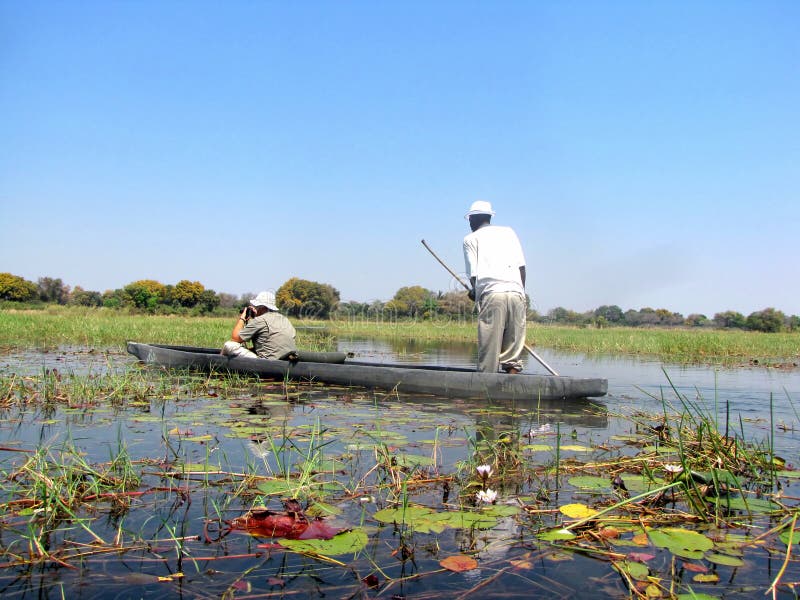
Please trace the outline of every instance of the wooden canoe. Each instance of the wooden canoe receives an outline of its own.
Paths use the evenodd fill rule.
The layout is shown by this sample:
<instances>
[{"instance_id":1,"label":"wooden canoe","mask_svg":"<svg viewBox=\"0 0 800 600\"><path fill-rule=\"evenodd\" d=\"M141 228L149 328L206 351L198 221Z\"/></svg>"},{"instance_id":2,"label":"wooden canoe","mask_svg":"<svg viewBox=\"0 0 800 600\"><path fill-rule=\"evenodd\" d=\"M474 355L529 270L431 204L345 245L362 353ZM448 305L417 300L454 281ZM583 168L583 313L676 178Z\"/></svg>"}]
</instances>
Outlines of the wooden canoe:
<instances>
[{"instance_id":1,"label":"wooden canoe","mask_svg":"<svg viewBox=\"0 0 800 600\"><path fill-rule=\"evenodd\" d=\"M607 393L607 379L531 374L482 373L469 368L371 363L348 360L344 353L298 351L298 360L271 360L256 358L222 356L218 349L131 342L127 342L127 351L146 363L173 368L185 368L211 371L244 373L271 379L307 380L337 385L384 389L411 394L428 394L456 398L483 398L497 400L523 399L532 400L552 400L599 397Z\"/></svg>"}]
</instances>

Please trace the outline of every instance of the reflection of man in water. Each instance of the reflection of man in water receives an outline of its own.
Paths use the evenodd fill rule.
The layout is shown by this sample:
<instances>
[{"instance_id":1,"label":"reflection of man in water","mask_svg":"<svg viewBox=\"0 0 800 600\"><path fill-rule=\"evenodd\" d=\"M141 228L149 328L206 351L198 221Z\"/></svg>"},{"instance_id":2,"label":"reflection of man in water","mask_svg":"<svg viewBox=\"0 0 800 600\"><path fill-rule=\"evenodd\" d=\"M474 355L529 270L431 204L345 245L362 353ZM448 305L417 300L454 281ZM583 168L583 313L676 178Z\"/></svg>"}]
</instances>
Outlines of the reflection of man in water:
<instances>
[{"instance_id":1,"label":"reflection of man in water","mask_svg":"<svg viewBox=\"0 0 800 600\"><path fill-rule=\"evenodd\" d=\"M505 411L500 411L496 410L479 414L476 419L475 442L475 460L478 465L489 464L496 473L499 469L516 466L519 462L521 451L520 445L519 420Z\"/></svg>"},{"instance_id":2,"label":"reflection of man in water","mask_svg":"<svg viewBox=\"0 0 800 600\"><path fill-rule=\"evenodd\" d=\"M476 418L474 460L476 465L488 465L495 475L509 469L518 469L522 454L519 429L520 425L519 414L509 414L507 406L499 407L495 406L478 414ZM521 532L521 528L515 516L498 517L498 523L490 529L470 529L458 530L455 534L456 541L461 551L479 558L482 563L504 558L512 546L518 542ZM516 488L498 487L499 481L489 479L484 486L497 492L496 503L503 504L510 498L516 498L522 490ZM480 580L480 568L463 575Z\"/></svg>"}]
</instances>

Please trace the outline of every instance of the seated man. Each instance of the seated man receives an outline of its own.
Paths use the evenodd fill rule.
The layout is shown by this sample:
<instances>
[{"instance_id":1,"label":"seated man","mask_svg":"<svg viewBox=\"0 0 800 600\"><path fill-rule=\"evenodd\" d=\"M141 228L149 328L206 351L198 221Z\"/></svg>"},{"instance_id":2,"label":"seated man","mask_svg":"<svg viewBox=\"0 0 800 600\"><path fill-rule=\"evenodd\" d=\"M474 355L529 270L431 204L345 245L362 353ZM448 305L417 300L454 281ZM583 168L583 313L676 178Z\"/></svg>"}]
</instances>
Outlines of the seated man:
<instances>
[{"instance_id":1,"label":"seated man","mask_svg":"<svg viewBox=\"0 0 800 600\"><path fill-rule=\"evenodd\" d=\"M279 313L275 301L275 293L263 291L250 301L250 305L244 309L232 331L231 339L224 344L221 354L231 356L242 356L254 358L279 359L290 352L296 351L295 339L296 333L294 328L287 318ZM243 345L252 340L253 352Z\"/></svg>"}]
</instances>

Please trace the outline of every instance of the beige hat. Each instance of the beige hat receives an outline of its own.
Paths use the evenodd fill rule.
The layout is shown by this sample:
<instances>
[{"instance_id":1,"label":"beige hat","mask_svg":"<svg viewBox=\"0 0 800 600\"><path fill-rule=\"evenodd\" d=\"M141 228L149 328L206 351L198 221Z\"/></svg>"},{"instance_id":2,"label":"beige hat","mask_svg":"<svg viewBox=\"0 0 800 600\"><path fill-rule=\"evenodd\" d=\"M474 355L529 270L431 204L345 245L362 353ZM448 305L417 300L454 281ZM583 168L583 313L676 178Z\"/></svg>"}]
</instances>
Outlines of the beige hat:
<instances>
[{"instance_id":1,"label":"beige hat","mask_svg":"<svg viewBox=\"0 0 800 600\"><path fill-rule=\"evenodd\" d=\"M255 298L251 299L250 304L253 306L265 306L270 310L277 311L278 309L275 303L276 302L275 293L268 291L261 291Z\"/></svg>"},{"instance_id":2,"label":"beige hat","mask_svg":"<svg viewBox=\"0 0 800 600\"><path fill-rule=\"evenodd\" d=\"M493 217L495 213L492 209L491 203L487 201L478 200L478 201L473 202L468 213L464 216L468 219L471 215L485 214Z\"/></svg>"}]
</instances>

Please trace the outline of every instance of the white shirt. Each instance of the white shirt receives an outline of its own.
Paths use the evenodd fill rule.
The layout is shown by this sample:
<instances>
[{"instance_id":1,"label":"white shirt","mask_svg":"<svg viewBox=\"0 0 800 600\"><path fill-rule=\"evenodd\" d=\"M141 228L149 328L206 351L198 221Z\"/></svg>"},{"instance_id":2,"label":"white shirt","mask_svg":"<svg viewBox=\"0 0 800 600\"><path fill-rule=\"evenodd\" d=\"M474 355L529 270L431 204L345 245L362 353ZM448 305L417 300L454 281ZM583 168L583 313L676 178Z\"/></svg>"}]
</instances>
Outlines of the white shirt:
<instances>
[{"instance_id":1,"label":"white shirt","mask_svg":"<svg viewBox=\"0 0 800 600\"><path fill-rule=\"evenodd\" d=\"M521 280L520 267L525 266L525 260L521 245L515 232L509 226L486 225L464 237L463 246L466 270L469 278L476 277L476 301L485 293L506 292L517 292L524 295L524 288Z\"/></svg>"}]
</instances>

